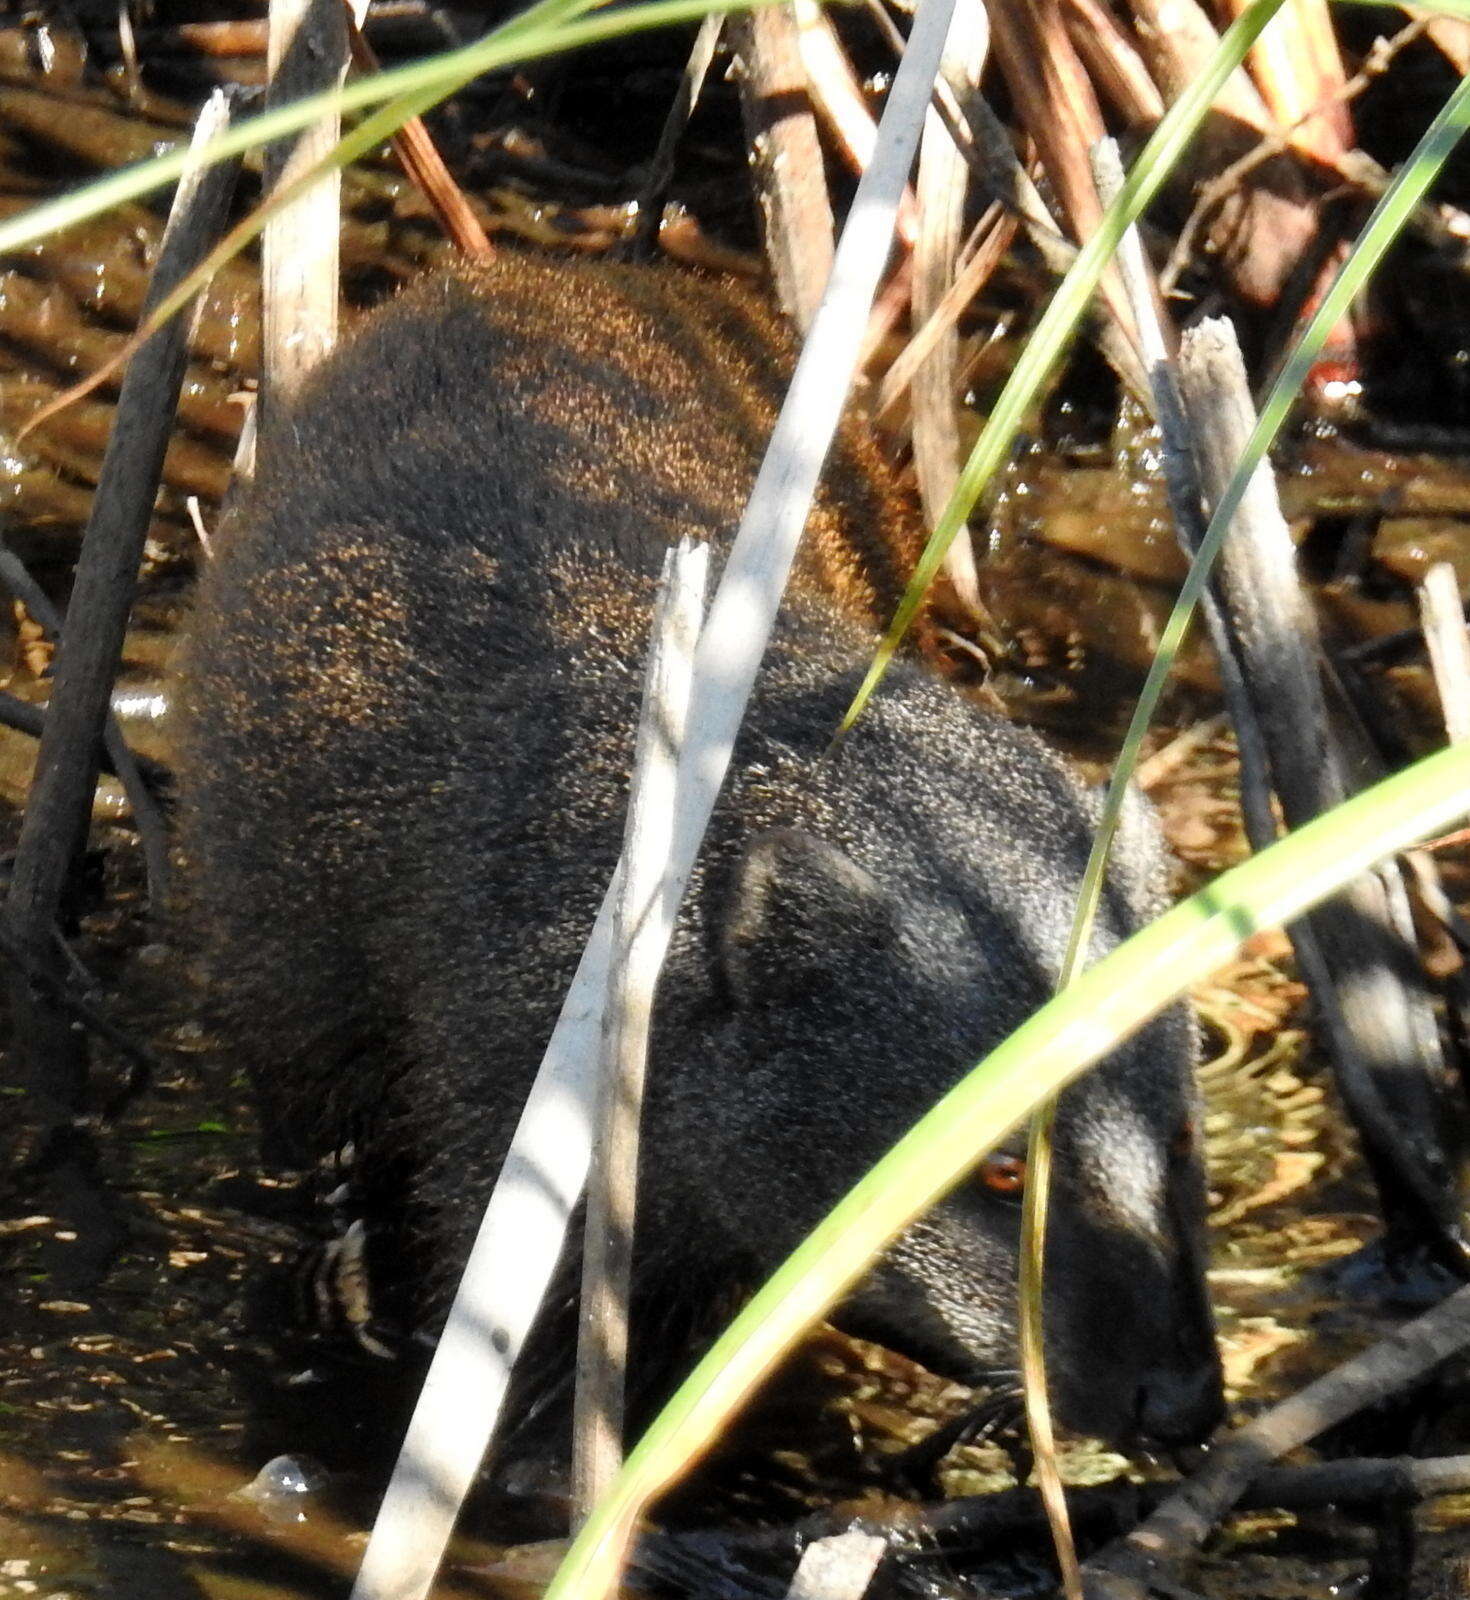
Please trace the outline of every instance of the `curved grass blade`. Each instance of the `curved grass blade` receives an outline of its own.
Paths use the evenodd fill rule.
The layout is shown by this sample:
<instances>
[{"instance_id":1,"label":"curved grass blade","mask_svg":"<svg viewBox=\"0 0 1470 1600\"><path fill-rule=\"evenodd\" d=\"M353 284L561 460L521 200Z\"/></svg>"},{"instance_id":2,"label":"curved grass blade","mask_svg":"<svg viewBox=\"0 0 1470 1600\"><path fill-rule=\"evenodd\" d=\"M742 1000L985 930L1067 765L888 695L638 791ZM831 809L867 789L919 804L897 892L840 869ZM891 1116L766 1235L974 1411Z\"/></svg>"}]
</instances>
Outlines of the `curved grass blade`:
<instances>
[{"instance_id":1,"label":"curved grass blade","mask_svg":"<svg viewBox=\"0 0 1470 1600\"><path fill-rule=\"evenodd\" d=\"M604 0L545 0L473 44L292 102L238 123L198 151L197 162L208 164L290 135L328 112L353 110L396 99L405 106L412 95L431 94L430 100L413 102L430 105L486 72L613 39L652 27L700 20L710 13L747 9L773 0L648 0L591 18L580 15ZM0 222L0 252L11 251L176 180L195 159L180 148L113 173ZM393 132L408 115L406 111L387 131Z\"/></svg>"},{"instance_id":2,"label":"curved grass blade","mask_svg":"<svg viewBox=\"0 0 1470 1600\"><path fill-rule=\"evenodd\" d=\"M1387 855L1442 830L1470 811L1470 745L1439 752L1366 791L1221 877L1098 962L991 1053L859 1182L757 1294L707 1354L630 1455L621 1476L580 1533L547 1592L546 1600L585 1600L604 1594L645 1506L696 1458L805 1328L831 1306L893 1236L936 1201L1042 1099L1055 1093L1185 989L1225 964L1256 930L1290 921Z\"/></svg>"},{"instance_id":3,"label":"curved grass blade","mask_svg":"<svg viewBox=\"0 0 1470 1600\"><path fill-rule=\"evenodd\" d=\"M30 417L15 435L19 441L56 414L100 387L127 364L134 352L206 287L215 274L262 232L271 219L332 170L341 169L388 139L405 123L428 110L462 84L454 83L446 87L442 84L400 96L363 119L341 137L328 156L267 196L216 245L206 258L159 303L112 356L80 382L62 391ZM720 11L755 8L777 0L654 0L648 4L626 8L606 20L650 27L686 21ZM546 0L534 11L558 14L554 25L566 29L570 19L604 0Z\"/></svg>"},{"instance_id":4,"label":"curved grass blade","mask_svg":"<svg viewBox=\"0 0 1470 1600\"><path fill-rule=\"evenodd\" d=\"M1323 299L1298 338L1268 394L1233 475L1213 513L1161 637L1127 731L1109 788L1079 895L1079 908L1064 961L1063 981L1076 970L1085 951L1102 886L1107 857L1142 742L1189 622L1208 582L1212 565L1252 477L1281 431L1297 395L1331 328L1343 317L1428 190L1470 123L1470 80L1463 78L1378 202Z\"/></svg>"}]
</instances>

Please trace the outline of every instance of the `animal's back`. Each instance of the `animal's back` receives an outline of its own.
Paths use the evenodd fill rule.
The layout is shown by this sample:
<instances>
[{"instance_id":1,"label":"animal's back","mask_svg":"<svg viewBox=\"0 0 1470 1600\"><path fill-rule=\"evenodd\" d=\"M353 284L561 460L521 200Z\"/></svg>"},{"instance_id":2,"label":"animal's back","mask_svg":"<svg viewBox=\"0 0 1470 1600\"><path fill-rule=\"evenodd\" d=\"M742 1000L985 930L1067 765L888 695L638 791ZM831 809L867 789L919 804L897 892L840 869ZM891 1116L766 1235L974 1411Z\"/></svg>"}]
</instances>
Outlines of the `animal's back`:
<instances>
[{"instance_id":1,"label":"animal's back","mask_svg":"<svg viewBox=\"0 0 1470 1600\"><path fill-rule=\"evenodd\" d=\"M423 862L423 815L460 766L467 727L482 723L487 703L507 705L505 762L523 763L528 742L556 742L553 694L571 659L618 678L645 650L651 587L668 545L684 534L724 547L738 523L790 369L785 331L754 294L672 271L506 256L489 268L424 282L372 318L300 400L245 514L221 532L222 555L203 573L182 666L183 835L219 1022L261 1062L296 1062L273 1089L297 1127L345 1138L357 1113L354 1078L339 1063L383 1048L392 1001L396 930L383 950L361 908L392 905ZM793 585L868 620L892 614L918 544L909 509L864 435L846 432L810 523ZM295 929L294 952L258 935L275 922ZM611 762L623 760L624 730L609 728ZM231 834L219 825L238 807L247 824Z\"/></svg>"}]
</instances>

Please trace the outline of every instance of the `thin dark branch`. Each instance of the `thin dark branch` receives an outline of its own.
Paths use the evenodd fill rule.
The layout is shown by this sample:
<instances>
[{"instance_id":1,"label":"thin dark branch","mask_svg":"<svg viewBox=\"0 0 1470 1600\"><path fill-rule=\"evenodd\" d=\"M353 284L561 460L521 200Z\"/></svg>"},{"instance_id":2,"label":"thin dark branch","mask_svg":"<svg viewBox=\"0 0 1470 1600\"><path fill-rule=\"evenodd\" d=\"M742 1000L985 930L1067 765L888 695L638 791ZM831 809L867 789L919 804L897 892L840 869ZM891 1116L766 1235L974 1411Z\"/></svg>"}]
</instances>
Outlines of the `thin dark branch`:
<instances>
[{"instance_id":1,"label":"thin dark branch","mask_svg":"<svg viewBox=\"0 0 1470 1600\"><path fill-rule=\"evenodd\" d=\"M155 334L137 351L124 378L76 571L71 603L58 648L54 685L4 911L6 929L21 951L45 972L57 960L52 936L66 879L86 839L111 694L187 358L188 318L180 314ZM65 1122L81 1100L86 1073L83 1043L52 1005L40 1004L31 980L12 984L17 1042L29 1068L31 1087L45 1118ZM181 180L145 302L145 315L181 282L203 258L224 221L238 166L223 163L194 171ZM229 118L224 96L216 96L201 116L198 137L211 134ZM115 762L128 756L120 741L111 751Z\"/></svg>"}]
</instances>

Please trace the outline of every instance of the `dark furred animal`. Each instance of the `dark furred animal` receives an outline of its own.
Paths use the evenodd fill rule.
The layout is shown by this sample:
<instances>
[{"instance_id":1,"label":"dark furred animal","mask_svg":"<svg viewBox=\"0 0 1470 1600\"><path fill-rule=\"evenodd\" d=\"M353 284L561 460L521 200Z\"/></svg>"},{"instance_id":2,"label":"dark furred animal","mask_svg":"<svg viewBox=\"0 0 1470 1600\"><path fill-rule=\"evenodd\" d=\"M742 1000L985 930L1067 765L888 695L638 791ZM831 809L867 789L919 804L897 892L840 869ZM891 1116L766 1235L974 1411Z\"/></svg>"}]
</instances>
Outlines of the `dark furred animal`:
<instances>
[{"instance_id":1,"label":"dark furred animal","mask_svg":"<svg viewBox=\"0 0 1470 1600\"><path fill-rule=\"evenodd\" d=\"M204 576L184 663L183 836L222 1029L253 1074L266 1115L310 1154L352 1139L429 1266L416 1294L424 1318L443 1306L617 855L654 582L667 542L688 531L728 548L789 367L785 337L752 295L671 271L510 258L471 276L423 284L371 319L321 371L278 436L283 446ZM756 1282L964 1070L1047 998L1063 947L1096 802L1039 740L974 707L915 663L899 663L850 737L826 755L913 548L908 514L855 429L837 450L671 950L655 1017L638 1243L640 1293L649 1304ZM1059 1412L1074 1427L1114 1438L1190 1439L1217 1421L1220 1378L1203 1278L1203 1204L1191 1020L1174 1008L1066 1095L1057 1128L1059 1176L1050 1239L1049 1339ZM974 1179L908 1232L847 1303L842 1320L964 1380L1014 1370L1017 1202ZM1140 807L1130 818L1095 939L1103 951L1159 907L1162 863L1154 830Z\"/></svg>"}]
</instances>

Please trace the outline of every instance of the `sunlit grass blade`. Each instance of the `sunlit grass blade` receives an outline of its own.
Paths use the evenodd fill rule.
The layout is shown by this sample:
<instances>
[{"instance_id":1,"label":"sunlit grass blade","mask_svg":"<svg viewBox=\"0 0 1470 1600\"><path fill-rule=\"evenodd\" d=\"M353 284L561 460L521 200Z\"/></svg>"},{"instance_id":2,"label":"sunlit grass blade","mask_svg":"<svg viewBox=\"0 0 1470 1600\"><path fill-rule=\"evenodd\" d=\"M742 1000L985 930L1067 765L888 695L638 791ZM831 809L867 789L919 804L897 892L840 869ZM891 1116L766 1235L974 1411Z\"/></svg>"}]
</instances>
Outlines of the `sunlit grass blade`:
<instances>
[{"instance_id":1,"label":"sunlit grass blade","mask_svg":"<svg viewBox=\"0 0 1470 1600\"><path fill-rule=\"evenodd\" d=\"M206 287L215 274L262 232L271 219L331 171L345 167L392 137L405 123L427 111L463 83L451 82L400 95L346 132L323 160L271 193L220 241L201 264L153 309L118 351L81 381L60 393L29 418L16 437L22 438L57 413L103 385L128 362L134 352ZM750 9L776 0L653 0L648 4L626 8L600 21L634 29L685 21L732 9ZM552 37L564 41L571 30L571 20L603 0L544 0L521 18L514 37L526 36L533 15L539 26L561 29ZM201 159L219 159L219 140L201 151ZM110 179L90 188L102 188Z\"/></svg>"},{"instance_id":2,"label":"sunlit grass blade","mask_svg":"<svg viewBox=\"0 0 1470 1600\"><path fill-rule=\"evenodd\" d=\"M1064 353L1124 232L1145 210L1169 176L1222 87L1283 1L1255 0L1223 36L1207 70L1170 108L1133 166L1115 202L1107 208L1097 232L1084 245L1047 306L1004 387L923 552L893 620L843 721L844 731L853 724L882 677L898 645L916 615L952 541L964 527L980 494L1007 458L1024 421L1046 381Z\"/></svg>"},{"instance_id":3,"label":"sunlit grass blade","mask_svg":"<svg viewBox=\"0 0 1470 1600\"><path fill-rule=\"evenodd\" d=\"M1079 905L1064 964L1064 975L1075 972L1087 945L1104 878L1107 857L1142 744L1187 627L1207 585L1212 565L1256 469L1265 459L1332 327L1344 316L1429 189L1470 122L1470 79L1462 80L1378 202L1326 294L1298 338L1266 398L1231 479L1214 511L1161 636L1134 710L1108 791L1079 894Z\"/></svg>"},{"instance_id":4,"label":"sunlit grass blade","mask_svg":"<svg viewBox=\"0 0 1470 1600\"><path fill-rule=\"evenodd\" d=\"M207 164L287 136L332 111L346 112L396 99L400 114L379 137L386 138L410 114L404 107L431 105L483 73L595 44L650 28L697 21L712 13L749 9L775 0L650 0L591 17L580 15L592 8L587 0L546 0L476 43L317 94L243 120L192 157L181 148L113 173L0 222L0 252L12 251L176 180L194 158Z\"/></svg>"},{"instance_id":5,"label":"sunlit grass blade","mask_svg":"<svg viewBox=\"0 0 1470 1600\"><path fill-rule=\"evenodd\" d=\"M703 1359L629 1457L622 1475L581 1532L548 1591L547 1600L604 1594L624 1545L646 1505L702 1451L808 1325L831 1307L890 1239L935 1202L1032 1110L1187 988L1228 962L1253 932L1290 921L1384 857L1445 828L1470 811L1470 746L1454 746L1375 786L1221 877L1102 959L991 1053L858 1183L759 1292Z\"/></svg>"}]
</instances>

